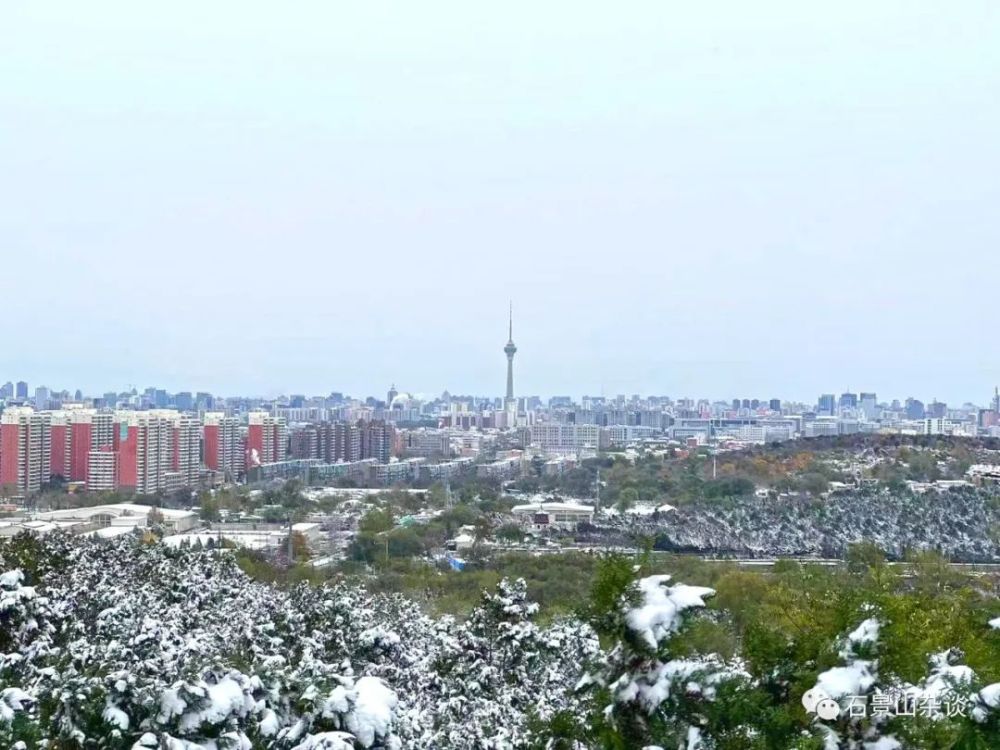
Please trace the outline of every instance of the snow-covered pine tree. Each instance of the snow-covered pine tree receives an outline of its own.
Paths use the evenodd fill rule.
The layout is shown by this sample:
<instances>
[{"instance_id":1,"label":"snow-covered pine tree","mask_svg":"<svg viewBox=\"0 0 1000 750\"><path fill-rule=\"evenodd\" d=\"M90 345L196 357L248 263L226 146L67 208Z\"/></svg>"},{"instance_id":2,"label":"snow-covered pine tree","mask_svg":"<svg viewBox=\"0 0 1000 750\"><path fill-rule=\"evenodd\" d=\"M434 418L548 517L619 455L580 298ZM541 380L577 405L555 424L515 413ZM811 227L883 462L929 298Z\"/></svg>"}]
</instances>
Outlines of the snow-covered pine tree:
<instances>
[{"instance_id":1,"label":"snow-covered pine tree","mask_svg":"<svg viewBox=\"0 0 1000 750\"><path fill-rule=\"evenodd\" d=\"M686 620L705 605L704 600L715 593L708 588L671 583L668 574L634 578L641 568L622 556L610 555L601 562L594 594L594 610L590 616L603 636L614 643L609 651L601 654L577 688L593 695L591 741L603 747L685 747L689 750L710 750L723 735L730 742L753 735L753 729L734 713L730 720L720 720L726 713L714 710L713 704L722 697L729 698L750 685L750 678L738 663L729 664L714 654L682 658L671 656L670 639L683 629Z\"/></svg>"}]
</instances>

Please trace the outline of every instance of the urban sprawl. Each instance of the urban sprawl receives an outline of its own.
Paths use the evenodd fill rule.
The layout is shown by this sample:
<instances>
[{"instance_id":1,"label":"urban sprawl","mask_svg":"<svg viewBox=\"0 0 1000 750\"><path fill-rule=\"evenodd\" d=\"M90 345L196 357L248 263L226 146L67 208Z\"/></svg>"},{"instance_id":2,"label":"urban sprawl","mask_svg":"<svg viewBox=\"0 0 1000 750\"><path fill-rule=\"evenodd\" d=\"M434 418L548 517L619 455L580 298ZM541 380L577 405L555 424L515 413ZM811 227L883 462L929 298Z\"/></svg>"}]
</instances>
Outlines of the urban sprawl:
<instances>
[{"instance_id":1,"label":"urban sprawl","mask_svg":"<svg viewBox=\"0 0 1000 750\"><path fill-rule=\"evenodd\" d=\"M995 389L989 407L967 403L956 409L936 400L926 404L916 398L881 403L875 393L821 394L814 405L744 397L725 401L657 396L592 396L515 397L514 383L514 345L511 322L508 340L503 349L507 360L505 397L453 396L446 391L436 398L419 398L390 386L385 398L353 398L337 391L325 396L292 395L274 399L218 397L206 392L170 392L154 387L92 397L38 386L30 397L28 382L5 382L0 391L0 499L24 500L56 483L71 492L121 491L140 495L236 483L253 484L279 479L301 479L305 484L367 486L443 481L470 475L501 481L518 477L530 460L544 459L546 473L557 473L601 451L632 446L711 445L726 449L812 437L869 433L911 435L1000 436L1000 389Z\"/></svg>"},{"instance_id":2,"label":"urban sprawl","mask_svg":"<svg viewBox=\"0 0 1000 750\"><path fill-rule=\"evenodd\" d=\"M809 437L870 433L912 435L1000 436L1000 399L996 394L987 408L968 403L958 407L912 399L879 402L874 393L823 394L814 405L755 399L734 399L730 402L631 396L571 398L567 396L487 398L448 395L423 400L391 388L384 398L355 399L336 392L319 398L296 395L269 400L184 392L172 394L157 388L105 394L96 398L38 387L30 398L26 382L0 387L0 496L10 501L27 498L55 482L72 492L120 490L140 495L180 489L297 478L316 485L348 480L360 486L439 481L470 474L500 480L517 477L530 459L546 458L546 471L556 472L602 450L671 444L708 445L729 448Z\"/></svg>"}]
</instances>

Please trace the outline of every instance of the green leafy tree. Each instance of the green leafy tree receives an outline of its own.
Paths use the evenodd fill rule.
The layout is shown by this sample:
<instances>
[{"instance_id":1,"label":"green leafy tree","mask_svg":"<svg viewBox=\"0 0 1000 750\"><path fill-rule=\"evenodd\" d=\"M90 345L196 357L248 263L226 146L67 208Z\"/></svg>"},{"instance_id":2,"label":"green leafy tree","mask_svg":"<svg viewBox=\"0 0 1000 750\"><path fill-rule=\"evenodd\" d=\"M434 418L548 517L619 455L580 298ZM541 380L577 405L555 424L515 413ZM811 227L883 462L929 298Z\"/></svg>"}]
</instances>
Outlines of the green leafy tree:
<instances>
[{"instance_id":1,"label":"green leafy tree","mask_svg":"<svg viewBox=\"0 0 1000 750\"><path fill-rule=\"evenodd\" d=\"M376 534L389 531L394 527L394 518L391 509L374 509L367 512L359 523L359 531L371 534Z\"/></svg>"},{"instance_id":2,"label":"green leafy tree","mask_svg":"<svg viewBox=\"0 0 1000 750\"><path fill-rule=\"evenodd\" d=\"M639 502L639 493L634 487L629 487L624 489L619 493L616 505L619 511L623 513L632 508Z\"/></svg>"},{"instance_id":3,"label":"green leafy tree","mask_svg":"<svg viewBox=\"0 0 1000 750\"><path fill-rule=\"evenodd\" d=\"M221 515L219 505L213 497L205 492L200 501L200 507L199 514L201 519L207 522L214 523L221 520Z\"/></svg>"}]
</instances>

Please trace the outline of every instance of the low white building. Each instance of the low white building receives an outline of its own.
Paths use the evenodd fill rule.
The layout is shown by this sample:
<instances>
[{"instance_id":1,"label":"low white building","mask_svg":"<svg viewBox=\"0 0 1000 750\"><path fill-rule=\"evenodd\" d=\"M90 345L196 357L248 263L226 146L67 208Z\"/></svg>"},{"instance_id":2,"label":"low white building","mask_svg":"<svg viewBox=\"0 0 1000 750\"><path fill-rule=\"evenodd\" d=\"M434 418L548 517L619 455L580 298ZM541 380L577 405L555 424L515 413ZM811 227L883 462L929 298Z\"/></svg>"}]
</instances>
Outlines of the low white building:
<instances>
[{"instance_id":1,"label":"low white building","mask_svg":"<svg viewBox=\"0 0 1000 750\"><path fill-rule=\"evenodd\" d=\"M73 531L73 523L56 523L45 521L11 518L0 520L0 540L11 538L25 532L37 536L42 536L57 531Z\"/></svg>"},{"instance_id":2,"label":"low white building","mask_svg":"<svg viewBox=\"0 0 1000 750\"><path fill-rule=\"evenodd\" d=\"M467 533L460 533L445 543L445 548L450 551L465 551L473 547L475 543L475 538L471 535Z\"/></svg>"},{"instance_id":3,"label":"low white building","mask_svg":"<svg viewBox=\"0 0 1000 750\"><path fill-rule=\"evenodd\" d=\"M602 431L600 427L594 424L535 423L531 427L531 443L545 454L577 453L584 449L596 450L600 448Z\"/></svg>"},{"instance_id":4,"label":"low white building","mask_svg":"<svg viewBox=\"0 0 1000 750\"><path fill-rule=\"evenodd\" d=\"M552 528L574 530L579 523L592 523L594 515L594 506L570 502L556 501L541 501L539 502L514 506L510 512L520 524L541 530Z\"/></svg>"},{"instance_id":5,"label":"low white building","mask_svg":"<svg viewBox=\"0 0 1000 750\"><path fill-rule=\"evenodd\" d=\"M100 527L107 526L146 526L150 511L155 509L151 506L132 503L118 503L37 513L34 518L45 521L93 523ZM155 508L156 512L163 517L163 526L169 531L177 533L191 529L198 525L199 521L198 515L192 511L164 508Z\"/></svg>"},{"instance_id":6,"label":"low white building","mask_svg":"<svg viewBox=\"0 0 1000 750\"><path fill-rule=\"evenodd\" d=\"M523 472L524 460L523 455L518 452L513 455L488 463L480 464L476 466L477 472L477 476L484 478L504 480L513 478L518 476Z\"/></svg>"},{"instance_id":7,"label":"low white building","mask_svg":"<svg viewBox=\"0 0 1000 750\"><path fill-rule=\"evenodd\" d=\"M942 435L950 432L945 419L941 418L926 418L923 422L923 434L928 435Z\"/></svg>"},{"instance_id":8,"label":"low white building","mask_svg":"<svg viewBox=\"0 0 1000 750\"><path fill-rule=\"evenodd\" d=\"M996 464L976 464L969 467L967 471L967 475L971 481L978 485L985 484L1000 484L1000 465Z\"/></svg>"},{"instance_id":9,"label":"low white building","mask_svg":"<svg viewBox=\"0 0 1000 750\"><path fill-rule=\"evenodd\" d=\"M119 503L34 513L29 516L6 518L0 525L0 536L12 536L24 530L37 535L43 535L60 529L73 534L82 534L108 528L124 529L124 531L102 533L101 537L123 533L135 528L148 526L149 512L155 510L152 506L129 503ZM186 531L198 525L198 515L191 511L161 508L154 508L163 517L163 525L168 532L175 533Z\"/></svg>"}]
</instances>

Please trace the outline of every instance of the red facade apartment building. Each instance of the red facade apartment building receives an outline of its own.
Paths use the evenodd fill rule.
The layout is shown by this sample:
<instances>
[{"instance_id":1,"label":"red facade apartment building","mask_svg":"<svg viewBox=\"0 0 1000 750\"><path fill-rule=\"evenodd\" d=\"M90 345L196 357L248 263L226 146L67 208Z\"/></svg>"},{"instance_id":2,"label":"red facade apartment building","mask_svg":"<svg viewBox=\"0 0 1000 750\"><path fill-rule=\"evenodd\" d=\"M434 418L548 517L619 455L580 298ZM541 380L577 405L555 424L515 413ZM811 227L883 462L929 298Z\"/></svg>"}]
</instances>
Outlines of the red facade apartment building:
<instances>
[{"instance_id":1,"label":"red facade apartment building","mask_svg":"<svg viewBox=\"0 0 1000 750\"><path fill-rule=\"evenodd\" d=\"M36 412L29 407L12 407L4 410L0 417L0 494L7 497L23 497L38 492L50 478L51 442L51 418L48 413Z\"/></svg>"},{"instance_id":2,"label":"red facade apartment building","mask_svg":"<svg viewBox=\"0 0 1000 750\"><path fill-rule=\"evenodd\" d=\"M115 414L112 447L117 454L116 487L142 494L173 490L197 484L200 465L200 424L195 417L171 410L150 410L146 411L120 412Z\"/></svg>"},{"instance_id":3,"label":"red facade apartment building","mask_svg":"<svg viewBox=\"0 0 1000 750\"><path fill-rule=\"evenodd\" d=\"M280 462L287 459L287 431L284 419L275 417L263 411L253 411L248 414L248 427L245 451L246 455L245 466L247 470L263 464Z\"/></svg>"},{"instance_id":4,"label":"red facade apartment building","mask_svg":"<svg viewBox=\"0 0 1000 750\"><path fill-rule=\"evenodd\" d=\"M0 414L0 497L24 497L37 492L53 477L84 484L89 491L120 489L143 494L196 486L201 478L202 459L206 468L224 473L228 480L235 480L250 467L287 460L287 432L285 420L262 411L250 412L245 427L240 418L207 412L203 422L193 415L167 409L109 412L77 407L38 412L30 407L9 407Z\"/></svg>"},{"instance_id":5,"label":"red facade apartment building","mask_svg":"<svg viewBox=\"0 0 1000 750\"><path fill-rule=\"evenodd\" d=\"M212 471L222 472L228 480L233 480L244 474L244 451L240 420L236 417L229 417L219 412L209 412L204 414L203 425L203 458L205 466Z\"/></svg>"}]
</instances>

